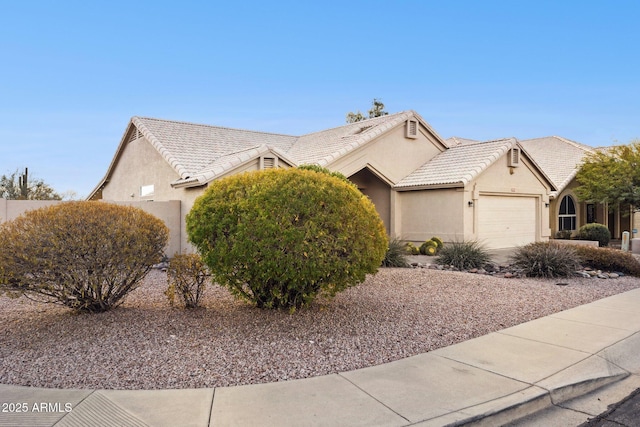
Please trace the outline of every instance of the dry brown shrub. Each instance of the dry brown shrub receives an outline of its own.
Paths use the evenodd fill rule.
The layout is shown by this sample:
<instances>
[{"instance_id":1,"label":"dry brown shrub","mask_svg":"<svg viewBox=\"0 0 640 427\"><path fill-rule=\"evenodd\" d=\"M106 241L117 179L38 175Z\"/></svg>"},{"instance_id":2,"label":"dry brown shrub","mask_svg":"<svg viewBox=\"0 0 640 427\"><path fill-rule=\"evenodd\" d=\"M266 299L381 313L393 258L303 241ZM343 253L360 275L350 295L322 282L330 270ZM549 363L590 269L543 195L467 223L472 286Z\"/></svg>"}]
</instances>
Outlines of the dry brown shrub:
<instances>
[{"instance_id":1,"label":"dry brown shrub","mask_svg":"<svg viewBox=\"0 0 640 427\"><path fill-rule=\"evenodd\" d=\"M99 202L80 201L64 203L30 211L0 227L0 291L19 293L36 300L58 303L77 310L96 312L106 311L121 304L125 296L137 287L140 281L161 258L168 239L168 229L161 220L137 208Z\"/></svg>"}]
</instances>

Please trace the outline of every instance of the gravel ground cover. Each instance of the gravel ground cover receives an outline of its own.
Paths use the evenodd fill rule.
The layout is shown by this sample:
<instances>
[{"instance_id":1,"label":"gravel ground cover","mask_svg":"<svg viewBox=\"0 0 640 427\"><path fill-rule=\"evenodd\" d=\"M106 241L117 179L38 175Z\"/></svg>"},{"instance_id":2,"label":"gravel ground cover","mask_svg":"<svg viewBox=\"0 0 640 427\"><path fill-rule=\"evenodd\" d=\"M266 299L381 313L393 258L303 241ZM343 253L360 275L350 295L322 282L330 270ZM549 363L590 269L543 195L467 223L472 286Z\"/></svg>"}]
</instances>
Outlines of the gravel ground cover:
<instances>
[{"instance_id":1,"label":"gravel ground cover","mask_svg":"<svg viewBox=\"0 0 640 427\"><path fill-rule=\"evenodd\" d=\"M391 269L383 269L360 285L349 289L330 301L322 300L292 315L284 312L262 311L233 299L224 288L208 286L201 309L189 310L170 307L163 292L166 288L166 274L156 269L146 277L142 286L129 295L124 305L107 313L79 314L53 304L37 304L25 299L0 298L0 383L55 388L144 389L216 387L280 381L341 372L379 364L423 353L639 287L640 279L629 277L608 280L575 278L569 280L509 279L476 274L425 269ZM558 287L558 282L569 283Z\"/></svg>"}]
</instances>

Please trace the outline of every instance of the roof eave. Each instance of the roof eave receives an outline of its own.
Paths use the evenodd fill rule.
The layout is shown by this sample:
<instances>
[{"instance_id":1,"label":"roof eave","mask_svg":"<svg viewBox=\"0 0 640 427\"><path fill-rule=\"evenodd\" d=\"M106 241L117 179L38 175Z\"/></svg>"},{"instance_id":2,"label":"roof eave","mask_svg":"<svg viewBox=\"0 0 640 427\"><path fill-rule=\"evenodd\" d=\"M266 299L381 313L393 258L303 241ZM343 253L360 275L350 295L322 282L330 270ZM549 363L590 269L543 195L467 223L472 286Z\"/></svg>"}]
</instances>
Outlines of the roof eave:
<instances>
[{"instance_id":1,"label":"roof eave","mask_svg":"<svg viewBox=\"0 0 640 427\"><path fill-rule=\"evenodd\" d=\"M111 175L120 156L126 143L127 137L133 125L133 116L129 121L122 136L119 144L116 150L116 152L111 161L104 176L89 194L85 200L91 200L97 193L103 189L105 185L109 182Z\"/></svg>"},{"instance_id":2,"label":"roof eave","mask_svg":"<svg viewBox=\"0 0 640 427\"><path fill-rule=\"evenodd\" d=\"M464 188L466 184L461 181L457 181L459 182L447 183L428 184L406 185L399 186L397 185L392 188L397 191L413 191L422 190L439 189L460 188Z\"/></svg>"},{"instance_id":3,"label":"roof eave","mask_svg":"<svg viewBox=\"0 0 640 427\"><path fill-rule=\"evenodd\" d=\"M203 186L217 179L229 174L231 172L269 153L273 154L281 161L291 167L295 167L296 163L291 160L276 148L264 145L251 149L251 153L241 160L236 162L229 162L228 164L219 166L214 170L203 173L196 174L195 176L177 180L169 184L174 188L191 188Z\"/></svg>"}]
</instances>

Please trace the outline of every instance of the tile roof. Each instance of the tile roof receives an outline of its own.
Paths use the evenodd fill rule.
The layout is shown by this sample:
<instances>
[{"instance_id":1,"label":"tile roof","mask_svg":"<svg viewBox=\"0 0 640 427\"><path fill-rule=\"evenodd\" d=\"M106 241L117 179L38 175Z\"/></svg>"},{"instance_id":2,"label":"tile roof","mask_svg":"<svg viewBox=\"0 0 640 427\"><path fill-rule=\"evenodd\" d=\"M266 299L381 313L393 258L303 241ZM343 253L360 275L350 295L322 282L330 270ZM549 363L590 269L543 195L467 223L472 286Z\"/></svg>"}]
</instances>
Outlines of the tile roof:
<instances>
[{"instance_id":1,"label":"tile roof","mask_svg":"<svg viewBox=\"0 0 640 427\"><path fill-rule=\"evenodd\" d=\"M557 136L546 137L524 140L520 141L520 145L524 148L526 152L540 167L545 172L556 188L557 190L550 195L554 196L561 192L570 182L576 175L586 155L594 151L593 148L568 139Z\"/></svg>"},{"instance_id":2,"label":"tile roof","mask_svg":"<svg viewBox=\"0 0 640 427\"><path fill-rule=\"evenodd\" d=\"M396 184L394 188L403 189L430 187L463 186L467 184L515 145L519 144L559 191L573 178L584 155L592 149L579 143L558 137L537 138L519 142L514 138L483 142L457 137L443 140L418 113L409 110L299 136L287 135L141 117L133 117L130 122L157 150L181 177L171 184L177 186L202 185L250 160L271 153L290 165L313 164L328 166L335 160L375 139L412 118L416 119L427 128L441 145L442 152ZM107 181L117 158L114 158L107 174L94 193ZM129 126L118 150L126 143Z\"/></svg>"},{"instance_id":3,"label":"tile roof","mask_svg":"<svg viewBox=\"0 0 640 427\"><path fill-rule=\"evenodd\" d=\"M194 174L185 179L180 179L170 183L175 186L189 186L190 184L203 185L217 177L222 175L228 171L248 161L271 153L290 164L295 166L295 163L289 159L287 155L276 149L263 144L255 147L225 155L219 157L211 163Z\"/></svg>"},{"instance_id":4,"label":"tile roof","mask_svg":"<svg viewBox=\"0 0 640 427\"><path fill-rule=\"evenodd\" d=\"M517 140L513 138L484 142L468 143L455 146L439 154L412 173L394 185L396 189L403 189L419 187L434 187L463 186L469 183L494 162L517 144Z\"/></svg>"},{"instance_id":5,"label":"tile roof","mask_svg":"<svg viewBox=\"0 0 640 427\"><path fill-rule=\"evenodd\" d=\"M210 171L214 169L213 164L226 156L229 162L236 152L238 158L244 156L247 150L264 145L287 151L297 138L292 136L227 128L182 122L139 117L133 117L132 122L145 137L178 173L182 179L186 179L207 169Z\"/></svg>"},{"instance_id":6,"label":"tile roof","mask_svg":"<svg viewBox=\"0 0 640 427\"><path fill-rule=\"evenodd\" d=\"M460 145L467 144L471 144L481 142L481 141L469 139L468 138L454 137L456 136L448 138L444 141L448 144L449 147L459 146Z\"/></svg>"},{"instance_id":7,"label":"tile roof","mask_svg":"<svg viewBox=\"0 0 640 427\"><path fill-rule=\"evenodd\" d=\"M326 165L396 127L412 117L417 119L437 137L445 149L446 144L437 134L416 112L410 110L387 115L300 136L285 135L236 129L183 122L141 117L133 117L131 122L177 172L180 177L173 185L201 185L253 158L271 152L292 165L311 164Z\"/></svg>"}]
</instances>

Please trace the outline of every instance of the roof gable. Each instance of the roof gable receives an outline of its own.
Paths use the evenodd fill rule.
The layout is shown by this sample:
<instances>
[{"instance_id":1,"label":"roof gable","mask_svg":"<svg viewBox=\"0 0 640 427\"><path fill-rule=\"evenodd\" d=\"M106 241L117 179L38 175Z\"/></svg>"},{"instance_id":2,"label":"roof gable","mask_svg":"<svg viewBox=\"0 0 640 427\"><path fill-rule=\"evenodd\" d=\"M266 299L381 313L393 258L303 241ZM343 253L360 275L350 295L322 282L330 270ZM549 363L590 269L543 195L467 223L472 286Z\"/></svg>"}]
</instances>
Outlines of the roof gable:
<instances>
[{"instance_id":1,"label":"roof gable","mask_svg":"<svg viewBox=\"0 0 640 427\"><path fill-rule=\"evenodd\" d=\"M591 147L557 136L544 137L520 141L521 145L533 160L538 164L541 169L549 178L557 190L551 194L554 196L562 191L571 181L576 175L586 156L595 150Z\"/></svg>"},{"instance_id":2,"label":"roof gable","mask_svg":"<svg viewBox=\"0 0 640 427\"><path fill-rule=\"evenodd\" d=\"M335 160L379 137L393 129L403 125L410 119L414 118L433 135L442 150L446 149L446 143L419 114L411 110L378 117L345 125L338 127L305 135L299 137L288 152L299 164L315 163L321 166L326 166Z\"/></svg>"},{"instance_id":3,"label":"roof gable","mask_svg":"<svg viewBox=\"0 0 640 427\"><path fill-rule=\"evenodd\" d=\"M284 135L196 124L190 123L149 118L133 117L132 122L176 171L182 179L186 179L200 172L218 159L237 153L241 153L259 146L266 145L286 151L295 142L295 137Z\"/></svg>"},{"instance_id":4,"label":"roof gable","mask_svg":"<svg viewBox=\"0 0 640 427\"><path fill-rule=\"evenodd\" d=\"M221 176L226 174L248 162L263 157L272 157L277 158L290 166L294 166L296 164L279 150L263 144L238 152L231 153L217 158L208 165L201 169L196 173L184 179L177 180L171 183L172 186L178 187L201 186Z\"/></svg>"},{"instance_id":5,"label":"roof gable","mask_svg":"<svg viewBox=\"0 0 640 427\"><path fill-rule=\"evenodd\" d=\"M492 141L462 144L451 148L441 153L396 184L395 189L413 189L419 187L442 187L465 186L517 144L517 140L513 138Z\"/></svg>"},{"instance_id":6,"label":"roof gable","mask_svg":"<svg viewBox=\"0 0 640 427\"><path fill-rule=\"evenodd\" d=\"M447 146L443 139L414 111L408 111L387 115L300 136L286 135L151 118L133 116L129 123L118 148L105 176L88 198L93 197L108 181L122 152L132 135L142 135L176 172L178 179L171 184L178 186L196 186L203 185L239 165L265 153L270 152L292 166L303 164L316 164L324 166L403 124L411 118L417 120L432 136L440 150L445 150Z\"/></svg>"}]
</instances>

